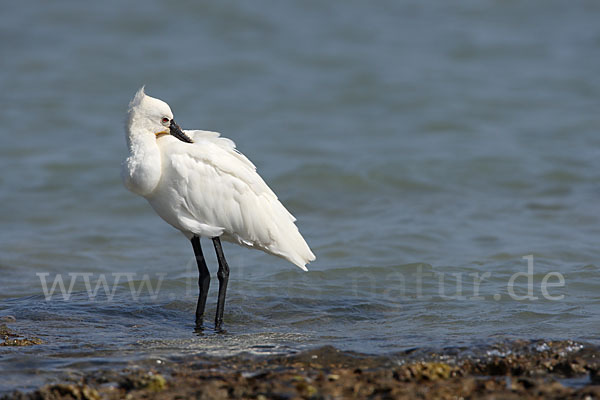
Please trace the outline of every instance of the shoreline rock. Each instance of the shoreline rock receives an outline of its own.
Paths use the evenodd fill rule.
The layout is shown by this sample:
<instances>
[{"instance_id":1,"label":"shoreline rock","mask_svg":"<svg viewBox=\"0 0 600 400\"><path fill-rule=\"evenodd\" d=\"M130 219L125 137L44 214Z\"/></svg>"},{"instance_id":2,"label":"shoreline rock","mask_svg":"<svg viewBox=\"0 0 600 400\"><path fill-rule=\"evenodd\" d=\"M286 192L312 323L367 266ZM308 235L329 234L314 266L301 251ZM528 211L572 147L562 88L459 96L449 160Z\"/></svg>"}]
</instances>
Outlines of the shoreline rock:
<instances>
[{"instance_id":1,"label":"shoreline rock","mask_svg":"<svg viewBox=\"0 0 600 400\"><path fill-rule=\"evenodd\" d=\"M85 374L77 381L48 385L29 393L18 392L2 397L2 400L27 399L160 399L192 398L209 399L328 399L344 398L399 399L429 398L450 399L462 398L481 399L501 398L506 399L553 399L600 398L600 347L568 341L516 341L475 349L445 349L441 351L409 351L382 356L373 356L341 351L328 346L288 356L236 356L223 358L195 356L159 363L152 359L123 371L98 371Z\"/></svg>"}]
</instances>

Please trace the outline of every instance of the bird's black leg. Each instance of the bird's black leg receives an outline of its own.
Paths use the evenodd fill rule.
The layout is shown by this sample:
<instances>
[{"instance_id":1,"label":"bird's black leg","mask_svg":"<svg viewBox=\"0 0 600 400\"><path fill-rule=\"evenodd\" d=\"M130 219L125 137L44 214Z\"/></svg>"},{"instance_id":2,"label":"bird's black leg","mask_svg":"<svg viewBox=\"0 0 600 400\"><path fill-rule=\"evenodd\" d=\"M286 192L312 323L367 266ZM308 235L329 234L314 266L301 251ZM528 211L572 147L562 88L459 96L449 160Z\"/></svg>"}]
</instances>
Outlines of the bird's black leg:
<instances>
[{"instance_id":1,"label":"bird's black leg","mask_svg":"<svg viewBox=\"0 0 600 400\"><path fill-rule=\"evenodd\" d=\"M196 325L196 329L202 329L203 316L204 314L210 282L210 274L205 261L201 247L199 236L194 236L191 241L194 251L199 273L198 286L199 284L199 294L197 304L195 321Z\"/></svg>"},{"instance_id":2,"label":"bird's black leg","mask_svg":"<svg viewBox=\"0 0 600 400\"><path fill-rule=\"evenodd\" d=\"M215 322L215 328L218 332L222 330L224 306L229 275L229 268L224 255L219 237L212 238L218 261L219 267L217 275L219 282L219 289L217 307Z\"/></svg>"}]
</instances>

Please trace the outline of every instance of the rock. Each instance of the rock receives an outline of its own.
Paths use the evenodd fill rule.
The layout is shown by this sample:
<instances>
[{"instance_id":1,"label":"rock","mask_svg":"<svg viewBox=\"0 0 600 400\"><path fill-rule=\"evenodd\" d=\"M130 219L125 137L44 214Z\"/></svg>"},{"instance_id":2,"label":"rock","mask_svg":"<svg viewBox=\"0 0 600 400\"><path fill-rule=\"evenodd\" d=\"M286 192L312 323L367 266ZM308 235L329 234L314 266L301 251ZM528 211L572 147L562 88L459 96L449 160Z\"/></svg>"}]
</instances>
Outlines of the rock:
<instances>
[{"instance_id":1,"label":"rock","mask_svg":"<svg viewBox=\"0 0 600 400\"><path fill-rule=\"evenodd\" d=\"M68 398L78 400L100 400L100 395L96 390L86 385L62 384L56 384L54 385L48 385L35 392L32 397L40 399L57 399Z\"/></svg>"},{"instance_id":2,"label":"rock","mask_svg":"<svg viewBox=\"0 0 600 400\"><path fill-rule=\"evenodd\" d=\"M163 391L166 387L166 379L162 375L158 374L151 373L147 373L142 375L132 374L126 377L124 381L120 383L120 387L128 391L133 390L146 390L154 392Z\"/></svg>"},{"instance_id":3,"label":"rock","mask_svg":"<svg viewBox=\"0 0 600 400\"><path fill-rule=\"evenodd\" d=\"M450 365L438 362L418 362L420 363L411 364L406 366L406 371L402 374L397 374L405 379L428 380L432 381L442 379L447 379L451 376L453 369ZM394 377L396 377L395 373Z\"/></svg>"},{"instance_id":4,"label":"rock","mask_svg":"<svg viewBox=\"0 0 600 400\"><path fill-rule=\"evenodd\" d=\"M5 341L1 343L0 342L0 346L23 346L38 345L43 343L42 339L37 338L33 337L35 338L27 339L5 339Z\"/></svg>"}]
</instances>

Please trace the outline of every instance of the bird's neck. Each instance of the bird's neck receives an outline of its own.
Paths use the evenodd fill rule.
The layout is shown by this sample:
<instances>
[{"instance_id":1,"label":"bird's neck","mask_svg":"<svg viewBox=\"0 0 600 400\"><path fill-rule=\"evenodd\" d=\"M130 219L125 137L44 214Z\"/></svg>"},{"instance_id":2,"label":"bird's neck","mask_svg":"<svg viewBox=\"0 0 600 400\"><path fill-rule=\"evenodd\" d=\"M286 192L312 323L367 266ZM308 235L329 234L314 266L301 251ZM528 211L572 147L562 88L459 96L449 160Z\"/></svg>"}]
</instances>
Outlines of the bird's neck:
<instances>
[{"instance_id":1,"label":"bird's neck","mask_svg":"<svg viewBox=\"0 0 600 400\"><path fill-rule=\"evenodd\" d=\"M142 196L148 196L154 191L160 180L162 170L160 149L157 144L154 134L150 132L145 132L141 129L137 128L135 123L127 125L127 143L129 151L128 156L123 164L122 173L123 180L126 187L133 192Z\"/></svg>"}]
</instances>

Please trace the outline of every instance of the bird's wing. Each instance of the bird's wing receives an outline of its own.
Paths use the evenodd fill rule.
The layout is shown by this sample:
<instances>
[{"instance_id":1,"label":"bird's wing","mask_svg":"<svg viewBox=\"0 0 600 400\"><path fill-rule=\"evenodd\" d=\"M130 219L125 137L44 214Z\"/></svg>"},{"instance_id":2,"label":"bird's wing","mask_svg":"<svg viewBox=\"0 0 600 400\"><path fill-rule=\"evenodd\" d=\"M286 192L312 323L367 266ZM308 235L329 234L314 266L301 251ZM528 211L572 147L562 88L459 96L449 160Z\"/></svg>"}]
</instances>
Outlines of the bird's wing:
<instances>
[{"instance_id":1,"label":"bird's wing","mask_svg":"<svg viewBox=\"0 0 600 400\"><path fill-rule=\"evenodd\" d=\"M202 147L203 151L197 151L193 153L203 160L212 164L223 171L231 174L237 176L253 188L258 193L268 193L276 199L278 198L256 171L256 166L244 155L236 149L236 145L232 140L223 137L217 132L198 130L186 130L185 133L192 137L196 145L195 149L198 150L198 146ZM290 213L290 217L296 220Z\"/></svg>"},{"instance_id":2,"label":"bird's wing","mask_svg":"<svg viewBox=\"0 0 600 400\"><path fill-rule=\"evenodd\" d=\"M233 141L219 137L218 133L203 131L186 131L193 137L194 143L191 147L176 141L170 141L169 158L174 176L171 182L179 182L175 188L182 200L182 207L185 211L186 217L207 225L222 228L226 238L243 245L258 248L272 254L285 258L304 269L305 264L315 258L294 223L295 219L279 201L274 193L256 171L256 167L242 154L236 150Z\"/></svg>"},{"instance_id":3,"label":"bird's wing","mask_svg":"<svg viewBox=\"0 0 600 400\"><path fill-rule=\"evenodd\" d=\"M236 149L235 143L231 140L220 136L220 133L211 131L197 130L187 130L184 132L190 136L196 142L208 141L215 144L238 158L241 162L245 164L250 168L256 171L256 166L245 156Z\"/></svg>"}]
</instances>

